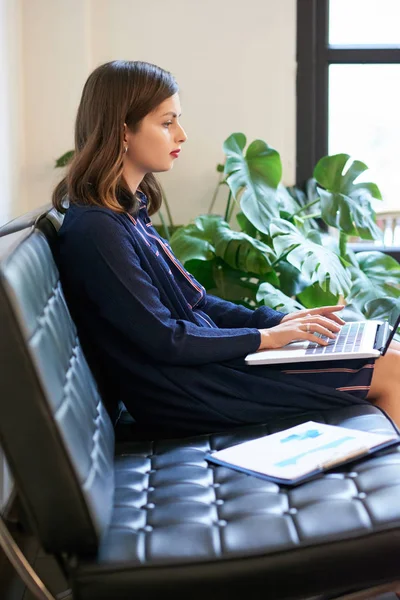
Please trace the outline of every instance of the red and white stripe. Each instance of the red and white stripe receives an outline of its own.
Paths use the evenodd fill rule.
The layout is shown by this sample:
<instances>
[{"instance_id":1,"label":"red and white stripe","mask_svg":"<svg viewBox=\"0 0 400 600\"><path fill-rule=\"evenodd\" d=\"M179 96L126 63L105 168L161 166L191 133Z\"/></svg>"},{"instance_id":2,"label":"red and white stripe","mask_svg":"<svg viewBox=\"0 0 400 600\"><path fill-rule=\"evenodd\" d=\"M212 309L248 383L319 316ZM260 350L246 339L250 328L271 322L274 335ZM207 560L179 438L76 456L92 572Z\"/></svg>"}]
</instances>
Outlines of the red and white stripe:
<instances>
[{"instance_id":1,"label":"red and white stripe","mask_svg":"<svg viewBox=\"0 0 400 600\"><path fill-rule=\"evenodd\" d=\"M372 369L374 368L374 364L367 364L362 367L358 369L344 368L310 369L288 370L281 371L286 374L291 374L312 373L333 373L337 372L338 373L342 372L355 373L367 368Z\"/></svg>"},{"instance_id":2,"label":"red and white stripe","mask_svg":"<svg viewBox=\"0 0 400 600\"><path fill-rule=\"evenodd\" d=\"M193 308L199 303L202 298L204 294L203 288L195 284L192 280L187 272L177 260L172 253L160 238L150 233L146 229L139 219L138 221L131 216L133 215L127 214L136 227L136 229L148 246L152 245L145 239L145 236L152 238L160 245L162 249L182 274L192 286L196 291L200 293L200 297L197 301L191 308ZM144 236L140 230L141 227L145 235ZM156 255L159 255L158 250Z\"/></svg>"}]
</instances>

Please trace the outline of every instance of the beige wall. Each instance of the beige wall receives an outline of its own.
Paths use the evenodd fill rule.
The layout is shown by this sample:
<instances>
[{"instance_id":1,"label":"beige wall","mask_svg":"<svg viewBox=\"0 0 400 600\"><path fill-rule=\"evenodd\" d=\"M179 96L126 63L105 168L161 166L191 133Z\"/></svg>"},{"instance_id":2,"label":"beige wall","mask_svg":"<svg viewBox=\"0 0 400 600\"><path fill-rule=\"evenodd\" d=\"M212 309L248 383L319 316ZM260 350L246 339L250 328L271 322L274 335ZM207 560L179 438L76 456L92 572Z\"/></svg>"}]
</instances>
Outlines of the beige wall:
<instances>
[{"instance_id":1,"label":"beige wall","mask_svg":"<svg viewBox=\"0 0 400 600\"><path fill-rule=\"evenodd\" d=\"M52 189L60 177L60 171L54 170L54 163L56 158L73 146L73 124L80 93L85 80L91 68L90 55L90 38L89 3L85 0L20 0L22 4L22 18L21 22L24 88L24 110L25 162L22 204L20 208L24 212L49 201Z\"/></svg>"},{"instance_id":2,"label":"beige wall","mask_svg":"<svg viewBox=\"0 0 400 600\"><path fill-rule=\"evenodd\" d=\"M183 222L207 209L216 180L215 166L223 157L221 147L225 138L234 131L243 131L250 140L259 136L280 151L283 160L285 182L294 183L295 164L295 0L176 0L172 4L163 0L67 0L0 0L0 2L21 6L19 25L22 59L20 73L23 86L19 116L23 124L24 148L18 153L22 170L19 190L12 189L10 205L14 215L46 203L60 174L53 167L55 158L71 147L73 142L73 124L82 86L89 72L100 63L117 58L148 60L172 71L180 83L183 112L182 123L190 137L172 172L161 176L176 222ZM15 112L11 121L12 131L18 126ZM14 28L19 24L15 16Z\"/></svg>"},{"instance_id":3,"label":"beige wall","mask_svg":"<svg viewBox=\"0 0 400 600\"><path fill-rule=\"evenodd\" d=\"M133 2L129 0L92 0L92 57L95 65L117 56L150 61L172 71L180 84L183 115L182 122L189 137L183 152L172 172L161 176L175 219L184 221L207 209L217 177L214 166L223 159L222 143L233 131L243 131L250 140L260 136L279 150L283 157L285 174L289 182L294 182L295 130L295 57L296 53L295 0L177 0L171 4L162 0L152 0L148 2Z\"/></svg>"},{"instance_id":4,"label":"beige wall","mask_svg":"<svg viewBox=\"0 0 400 600\"><path fill-rule=\"evenodd\" d=\"M21 16L19 0L0 0L0 180L1 184L0 207L0 224L8 220L13 214L19 202L24 154L23 121L23 72L21 46Z\"/></svg>"},{"instance_id":5,"label":"beige wall","mask_svg":"<svg viewBox=\"0 0 400 600\"><path fill-rule=\"evenodd\" d=\"M21 45L20 34L20 6L18 0L0 0L0 159L0 224L5 222L11 218L18 203L20 191L20 180L22 169L22 158L24 154L21 118L22 107L21 56L20 49ZM10 496L12 488L12 482L9 471L3 455L0 450L0 511Z\"/></svg>"}]
</instances>

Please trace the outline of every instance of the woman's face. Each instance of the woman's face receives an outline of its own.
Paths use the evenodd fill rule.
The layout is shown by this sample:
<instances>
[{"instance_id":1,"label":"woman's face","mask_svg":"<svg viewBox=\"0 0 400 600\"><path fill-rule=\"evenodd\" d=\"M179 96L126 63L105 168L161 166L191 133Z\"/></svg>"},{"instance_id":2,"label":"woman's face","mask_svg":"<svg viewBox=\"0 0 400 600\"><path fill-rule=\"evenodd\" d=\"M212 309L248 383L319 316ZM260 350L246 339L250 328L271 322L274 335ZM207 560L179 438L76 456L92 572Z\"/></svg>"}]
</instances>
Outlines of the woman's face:
<instances>
[{"instance_id":1,"label":"woman's face","mask_svg":"<svg viewBox=\"0 0 400 600\"><path fill-rule=\"evenodd\" d=\"M125 140L128 150L124 157L125 164L131 166L135 171L139 170L143 175L149 172L161 172L170 170L178 157L181 146L187 139L185 132L179 123L181 112L179 97L177 93L163 101L156 109L143 118L137 131L133 134L125 125Z\"/></svg>"}]
</instances>

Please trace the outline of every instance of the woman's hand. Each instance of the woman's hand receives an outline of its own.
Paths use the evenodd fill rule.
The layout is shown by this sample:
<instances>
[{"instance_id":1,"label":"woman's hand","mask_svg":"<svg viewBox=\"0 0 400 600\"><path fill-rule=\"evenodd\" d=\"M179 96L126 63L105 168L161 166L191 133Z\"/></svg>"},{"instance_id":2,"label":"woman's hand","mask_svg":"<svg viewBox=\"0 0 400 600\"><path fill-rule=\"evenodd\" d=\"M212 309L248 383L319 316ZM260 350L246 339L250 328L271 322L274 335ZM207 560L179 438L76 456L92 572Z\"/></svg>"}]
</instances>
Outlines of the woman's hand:
<instances>
[{"instance_id":1,"label":"woman's hand","mask_svg":"<svg viewBox=\"0 0 400 600\"><path fill-rule=\"evenodd\" d=\"M346 305L336 305L334 306L328 306L310 309L306 309L298 311L285 315L281 321L281 323L292 320L307 316L312 316L319 315L327 318L332 320L340 325L345 324L345 321L335 314L338 311L342 310Z\"/></svg>"},{"instance_id":2,"label":"woman's hand","mask_svg":"<svg viewBox=\"0 0 400 600\"><path fill-rule=\"evenodd\" d=\"M275 349L280 348L295 340L305 340L318 343L320 345L327 345L328 341L320 338L316 333L323 335L331 339L336 339L336 334L345 322L333 312L344 308L340 305L332 307L325 307L314 309L301 311L285 316L279 325L266 329L260 330L261 336L261 343L258 350L267 349Z\"/></svg>"}]
</instances>

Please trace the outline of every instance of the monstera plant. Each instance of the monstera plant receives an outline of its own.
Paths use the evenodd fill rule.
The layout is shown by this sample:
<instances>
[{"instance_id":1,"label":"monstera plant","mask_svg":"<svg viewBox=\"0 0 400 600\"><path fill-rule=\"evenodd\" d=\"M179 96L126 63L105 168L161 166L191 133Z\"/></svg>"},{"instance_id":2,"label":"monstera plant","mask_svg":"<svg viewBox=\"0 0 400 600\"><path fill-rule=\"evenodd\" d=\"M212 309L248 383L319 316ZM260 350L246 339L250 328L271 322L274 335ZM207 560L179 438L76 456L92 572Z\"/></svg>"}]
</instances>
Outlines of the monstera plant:
<instances>
[{"instance_id":1,"label":"monstera plant","mask_svg":"<svg viewBox=\"0 0 400 600\"><path fill-rule=\"evenodd\" d=\"M222 174L218 186L228 186L229 192L224 216L212 213L198 216L193 222L176 230L171 239L172 248L183 264L212 294L254 308L263 304L285 311L346 302L348 314L356 318L384 318L396 307L400 308L400 266L393 258L379 251L373 251L354 253L348 246L348 236L369 240L381 239L381 233L375 222L375 215L371 203L372 199L381 200L380 190L374 183L357 182L359 176L367 170L367 165L344 154L323 157L317 164L305 192L295 188L287 188L281 183L282 167L279 153L261 140L255 140L246 148L246 136L236 132L224 142L225 163L217 168ZM230 224L236 206L236 224L233 229Z\"/></svg>"}]
</instances>

